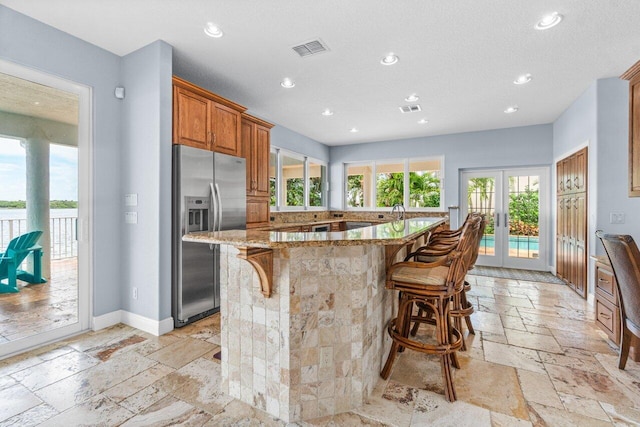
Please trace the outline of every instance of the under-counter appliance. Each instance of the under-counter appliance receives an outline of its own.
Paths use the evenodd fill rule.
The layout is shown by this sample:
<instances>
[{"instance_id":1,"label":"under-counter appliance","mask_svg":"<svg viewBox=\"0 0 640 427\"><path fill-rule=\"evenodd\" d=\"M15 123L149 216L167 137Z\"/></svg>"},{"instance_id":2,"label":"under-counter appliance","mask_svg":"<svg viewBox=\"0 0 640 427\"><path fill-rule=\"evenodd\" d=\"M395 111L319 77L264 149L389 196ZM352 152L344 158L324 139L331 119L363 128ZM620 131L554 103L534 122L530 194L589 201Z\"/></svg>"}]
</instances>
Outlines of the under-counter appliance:
<instances>
[{"instance_id":1,"label":"under-counter appliance","mask_svg":"<svg viewBox=\"0 0 640 427\"><path fill-rule=\"evenodd\" d=\"M172 182L172 313L175 327L180 327L218 311L220 306L220 250L219 245L185 242L181 239L186 233L200 231L217 231L246 228L246 163L245 159L182 145L173 145Z\"/></svg>"}]
</instances>

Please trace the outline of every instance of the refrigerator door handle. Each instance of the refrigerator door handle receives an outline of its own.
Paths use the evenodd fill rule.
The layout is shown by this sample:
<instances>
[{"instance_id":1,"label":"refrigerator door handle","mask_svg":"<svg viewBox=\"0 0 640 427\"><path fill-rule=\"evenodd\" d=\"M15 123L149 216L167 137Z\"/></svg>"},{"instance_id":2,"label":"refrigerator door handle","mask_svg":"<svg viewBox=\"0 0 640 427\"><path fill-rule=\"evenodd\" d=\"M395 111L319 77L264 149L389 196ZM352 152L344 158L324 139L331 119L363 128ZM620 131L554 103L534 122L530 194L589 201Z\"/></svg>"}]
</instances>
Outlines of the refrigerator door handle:
<instances>
[{"instance_id":1,"label":"refrigerator door handle","mask_svg":"<svg viewBox=\"0 0 640 427\"><path fill-rule=\"evenodd\" d=\"M213 219L209 226L209 231L216 231L219 219L218 218L218 210L217 199L213 183L210 183L210 188L211 192L210 199L211 208L209 217Z\"/></svg>"},{"instance_id":2,"label":"refrigerator door handle","mask_svg":"<svg viewBox=\"0 0 640 427\"><path fill-rule=\"evenodd\" d=\"M217 206L218 210L218 214L217 222L218 230L216 231L221 231L222 221L222 203L220 193L220 191L217 182L215 185L215 190L216 190L215 194L218 200Z\"/></svg>"}]
</instances>

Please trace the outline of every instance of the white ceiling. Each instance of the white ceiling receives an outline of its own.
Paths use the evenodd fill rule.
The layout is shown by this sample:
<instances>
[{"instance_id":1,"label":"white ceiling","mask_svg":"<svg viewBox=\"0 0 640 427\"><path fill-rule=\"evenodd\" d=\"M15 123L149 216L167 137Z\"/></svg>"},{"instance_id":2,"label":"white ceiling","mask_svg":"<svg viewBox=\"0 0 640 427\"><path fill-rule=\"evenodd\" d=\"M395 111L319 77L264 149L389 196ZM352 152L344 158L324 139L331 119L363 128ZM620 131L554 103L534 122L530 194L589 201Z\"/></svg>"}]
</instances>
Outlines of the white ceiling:
<instances>
[{"instance_id":1,"label":"white ceiling","mask_svg":"<svg viewBox=\"0 0 640 427\"><path fill-rule=\"evenodd\" d=\"M547 123L551 123L596 79L619 76L640 58L640 0L455 0L132 0L0 0L5 5L121 56L161 38L174 47L174 73L206 82L209 89L249 108L249 112L330 146ZM330 52L302 59L290 48L319 37L330 47ZM536 22L554 10L565 16L561 24L544 32L533 29ZM413 92L420 96L421 113L401 114L398 107L407 104L403 99ZM220 26L226 35L218 40L204 36L203 27L208 20ZM401 57L396 65L384 66L378 61L390 51ZM528 85L516 86L511 82L522 73L532 73L533 79ZM294 89L284 89L279 84L287 76L297 83ZM503 112L509 105L518 105L519 112L508 115ZM327 118L320 114L327 107L336 113ZM429 124L417 124L417 120L427 118ZM349 133L351 127L360 128L359 133Z\"/></svg>"}]
</instances>

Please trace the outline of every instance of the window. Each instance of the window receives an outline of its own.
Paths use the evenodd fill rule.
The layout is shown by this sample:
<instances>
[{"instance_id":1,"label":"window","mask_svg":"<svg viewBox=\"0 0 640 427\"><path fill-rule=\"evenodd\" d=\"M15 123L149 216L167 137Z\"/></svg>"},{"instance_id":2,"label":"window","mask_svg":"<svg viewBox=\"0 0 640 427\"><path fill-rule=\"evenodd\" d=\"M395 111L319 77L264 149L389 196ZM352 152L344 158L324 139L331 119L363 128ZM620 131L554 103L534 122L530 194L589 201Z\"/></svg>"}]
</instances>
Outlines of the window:
<instances>
[{"instance_id":1,"label":"window","mask_svg":"<svg viewBox=\"0 0 640 427\"><path fill-rule=\"evenodd\" d=\"M389 208L397 204L403 204L407 209L422 210L443 210L443 204L441 176L443 159L439 157L423 159L410 159L364 163L349 163L345 165L345 205L347 209L370 208ZM375 201L375 206L371 201Z\"/></svg>"},{"instance_id":2,"label":"window","mask_svg":"<svg viewBox=\"0 0 640 427\"><path fill-rule=\"evenodd\" d=\"M373 173L373 167L369 164L360 165L352 164L348 164L346 168L346 205L350 208L355 208L372 207L371 202L371 185Z\"/></svg>"},{"instance_id":3,"label":"window","mask_svg":"<svg viewBox=\"0 0 640 427\"><path fill-rule=\"evenodd\" d=\"M303 207L305 198L304 189L304 159L302 159L287 155L281 153L282 175L282 181L281 194L283 194L283 205L288 206Z\"/></svg>"},{"instance_id":4,"label":"window","mask_svg":"<svg viewBox=\"0 0 640 427\"><path fill-rule=\"evenodd\" d=\"M416 208L440 208L440 159L433 159L431 160L418 160L409 162L409 207Z\"/></svg>"},{"instance_id":5,"label":"window","mask_svg":"<svg viewBox=\"0 0 640 427\"><path fill-rule=\"evenodd\" d=\"M270 193L271 205L275 210L286 209L327 209L327 164L321 161L309 158L299 154L272 147L270 158Z\"/></svg>"},{"instance_id":6,"label":"window","mask_svg":"<svg viewBox=\"0 0 640 427\"><path fill-rule=\"evenodd\" d=\"M277 151L273 150L270 152L269 171L270 198L270 206L276 206L277 204L276 179L277 181Z\"/></svg>"},{"instance_id":7,"label":"window","mask_svg":"<svg viewBox=\"0 0 640 427\"><path fill-rule=\"evenodd\" d=\"M377 162L376 167L376 207L391 207L397 204L405 205L404 200L404 163L378 164Z\"/></svg>"},{"instance_id":8,"label":"window","mask_svg":"<svg viewBox=\"0 0 640 427\"><path fill-rule=\"evenodd\" d=\"M325 198L325 187L324 183L328 180L326 178L327 166L308 159L309 192L309 206L314 207L322 207L327 205Z\"/></svg>"}]
</instances>

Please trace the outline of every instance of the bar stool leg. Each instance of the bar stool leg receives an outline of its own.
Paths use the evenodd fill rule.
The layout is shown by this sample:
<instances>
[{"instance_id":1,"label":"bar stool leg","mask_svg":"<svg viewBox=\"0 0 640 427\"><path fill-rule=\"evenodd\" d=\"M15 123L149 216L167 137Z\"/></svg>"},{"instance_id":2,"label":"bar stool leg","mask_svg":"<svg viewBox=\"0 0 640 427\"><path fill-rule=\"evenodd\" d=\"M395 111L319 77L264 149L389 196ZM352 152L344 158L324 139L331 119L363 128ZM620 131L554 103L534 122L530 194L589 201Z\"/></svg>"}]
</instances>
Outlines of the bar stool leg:
<instances>
[{"instance_id":1,"label":"bar stool leg","mask_svg":"<svg viewBox=\"0 0 640 427\"><path fill-rule=\"evenodd\" d=\"M443 345L449 343L453 335L450 330L449 309L448 311L449 300L445 299L439 298L437 302L436 329L436 337L439 344ZM455 352L444 354L440 356L442 372L445 384L445 398L451 403L457 399L453 381L452 365L459 365Z\"/></svg>"}]
</instances>

